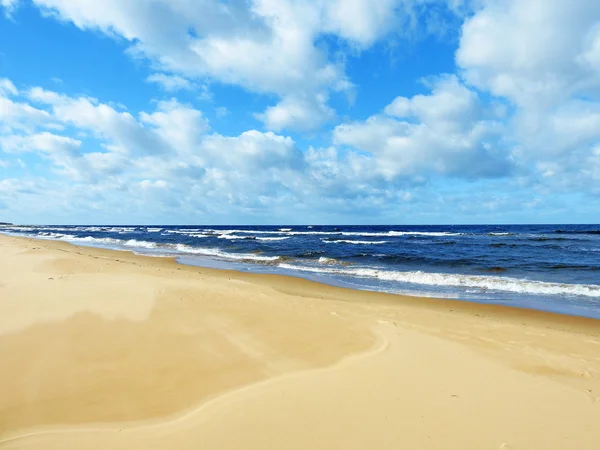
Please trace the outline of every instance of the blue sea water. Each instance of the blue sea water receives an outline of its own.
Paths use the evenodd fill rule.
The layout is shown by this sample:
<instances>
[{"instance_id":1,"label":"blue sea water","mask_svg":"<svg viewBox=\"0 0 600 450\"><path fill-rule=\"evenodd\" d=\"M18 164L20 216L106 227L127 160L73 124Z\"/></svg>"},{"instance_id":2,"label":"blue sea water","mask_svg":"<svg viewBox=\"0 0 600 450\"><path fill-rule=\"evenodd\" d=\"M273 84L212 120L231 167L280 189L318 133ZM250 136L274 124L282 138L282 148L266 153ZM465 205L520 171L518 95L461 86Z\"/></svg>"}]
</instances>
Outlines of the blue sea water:
<instances>
[{"instance_id":1,"label":"blue sea water","mask_svg":"<svg viewBox=\"0 0 600 450\"><path fill-rule=\"evenodd\" d=\"M84 245L132 251L153 256L174 256L183 264L223 268L265 273L282 273L353 288L425 296L441 297L486 303L506 304L521 307L600 318L600 225L526 225L470 226L8 226L0 232L45 239L56 239Z\"/></svg>"}]
</instances>

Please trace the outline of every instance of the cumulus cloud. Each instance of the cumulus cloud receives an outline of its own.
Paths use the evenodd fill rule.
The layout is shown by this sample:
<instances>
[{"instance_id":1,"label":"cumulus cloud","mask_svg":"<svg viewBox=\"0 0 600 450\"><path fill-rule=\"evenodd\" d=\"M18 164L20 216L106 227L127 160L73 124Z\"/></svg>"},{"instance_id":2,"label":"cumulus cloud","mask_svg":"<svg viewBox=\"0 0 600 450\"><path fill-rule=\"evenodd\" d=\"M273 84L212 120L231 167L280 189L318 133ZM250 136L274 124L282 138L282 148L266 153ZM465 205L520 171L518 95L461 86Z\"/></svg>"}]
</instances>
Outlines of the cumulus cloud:
<instances>
[{"instance_id":1,"label":"cumulus cloud","mask_svg":"<svg viewBox=\"0 0 600 450\"><path fill-rule=\"evenodd\" d=\"M397 169L392 175L382 170L386 156L362 154L333 147L302 151L291 137L268 131L249 130L235 136L225 136L213 131L201 111L173 99L156 103L154 109L135 114L118 110L93 98L75 97L35 87L24 91L30 103L44 109L44 119L39 119L30 131L14 129L0 134L0 150L8 154L38 156L51 165L46 175L57 174L61 181L54 184L38 179L33 183L40 189L29 195L50 196L50 192L63 192L78 199L72 202L85 208L85 200L93 203L96 213L118 197L122 211L144 217L144 208L153 202L160 202L163 214L175 207L179 215L187 211L196 218L198 214L227 216L233 211L250 216L262 217L266 214L299 214L314 210L328 215L334 210L341 214L350 213L352 209L384 208L392 202L406 203L412 201L411 186ZM47 120L63 127L49 131L44 124ZM396 132L398 125L392 123L390 133ZM394 118L381 116L393 123Z\"/></svg>"},{"instance_id":2,"label":"cumulus cloud","mask_svg":"<svg viewBox=\"0 0 600 450\"><path fill-rule=\"evenodd\" d=\"M11 81L7 79L0 79L0 132L6 133L16 129L23 130L31 129L32 125L43 123L49 125L50 119L50 115L47 111L36 108L27 103L16 101L9 97L17 96L19 92Z\"/></svg>"},{"instance_id":3,"label":"cumulus cloud","mask_svg":"<svg viewBox=\"0 0 600 450\"><path fill-rule=\"evenodd\" d=\"M93 202L102 202L105 194L119 192L136 196L136 190L144 191L146 206L154 196L165 204L179 204L180 199L187 198L192 205L203 203L201 210L217 210L223 212L232 205L253 210L266 209L267 200L292 191L300 184L299 178L305 177L305 163L303 155L291 138L272 133L249 130L237 136L224 136L212 131L201 111L172 99L156 103L154 111L143 111L136 115L116 110L110 106L88 97L73 97L35 87L26 93L31 102L46 107L44 119L32 124L33 130L10 129L0 133L0 151L9 154L25 153L38 156L51 163L49 173L53 172L63 179L85 184L87 189L93 189L101 197ZM50 120L67 128L70 135L63 135L44 130L44 120ZM81 198L81 194L70 190L71 194ZM81 133L84 137L74 138Z\"/></svg>"},{"instance_id":4,"label":"cumulus cloud","mask_svg":"<svg viewBox=\"0 0 600 450\"><path fill-rule=\"evenodd\" d=\"M301 2L290 0L254 0L247 2L226 2L206 0L199 4L193 2L158 0L154 2L109 0L100 3L83 0L33 0L45 14L69 22L82 29L94 29L115 37L123 38L131 43L129 51L132 55L149 59L154 65L168 73L154 73L147 80L159 84L166 90L193 89L193 78L237 85L256 93L275 94L281 98L280 103L267 110L262 116L267 127L295 129L317 128L334 115L325 102L330 91L353 89L342 63L332 60L326 49L316 44L322 36L332 35L356 49L366 49L388 34L400 29L406 9L400 0L384 0L374 3L367 0L336 1L316 0ZM312 120L305 118L314 112ZM303 100L294 97L298 92Z\"/></svg>"},{"instance_id":5,"label":"cumulus cloud","mask_svg":"<svg viewBox=\"0 0 600 450\"><path fill-rule=\"evenodd\" d=\"M160 85L165 91L169 92L173 92L181 90L193 90L195 85L187 79L177 75L169 75L162 73L155 73L147 77L146 81Z\"/></svg>"},{"instance_id":6,"label":"cumulus cloud","mask_svg":"<svg viewBox=\"0 0 600 450\"><path fill-rule=\"evenodd\" d=\"M16 8L20 0L0 0L0 8L4 10L4 14L8 17L10 18L12 13Z\"/></svg>"},{"instance_id":7,"label":"cumulus cloud","mask_svg":"<svg viewBox=\"0 0 600 450\"><path fill-rule=\"evenodd\" d=\"M5 95L11 95L13 96L18 94L18 91L15 86L12 82L11 80L4 78L0 78L0 94Z\"/></svg>"},{"instance_id":8,"label":"cumulus cloud","mask_svg":"<svg viewBox=\"0 0 600 450\"><path fill-rule=\"evenodd\" d=\"M501 2L491 2L464 23L459 47L456 58L468 81L479 88L487 90L498 96L506 97L519 106L530 107L536 105L551 106L566 99L575 94L590 93L600 87L600 76L594 66L600 57L599 49L600 3L586 0L567 2L559 0L535 0L524 2L516 0Z\"/></svg>"},{"instance_id":9,"label":"cumulus cloud","mask_svg":"<svg viewBox=\"0 0 600 450\"><path fill-rule=\"evenodd\" d=\"M570 190L599 194L600 164L600 10L596 2L453 0L445 5L435 0L369 2L365 0L335 1L251 0L247 2L187 1L137 1L31 0L49 16L126 41L130 55L149 60L153 73L146 79L172 95L202 91L211 83L232 84L276 100L262 111L252 111L266 128L225 135L214 130L202 110L174 99L154 103L144 111L133 111L86 96L71 96L38 87L29 89L0 78L0 149L6 162L24 152L29 160L38 157L52 168L43 179L4 182L0 200L7 205L18 205L6 194L35 196L61 192L72 201L62 209L92 208L126 214L144 218L152 201L160 202L162 214L177 213L180 217L227 218L234 210L238 217L290 217L312 211L341 214L389 211L391 205L419 205L425 185L456 183L463 188L490 186L490 190L526 188L539 191ZM463 19L456 55L457 74L430 77L423 95L399 95L403 91L390 92L389 105L364 120L347 119L341 125L329 99L356 89L341 57L327 46L358 55L392 33L400 33L429 9L447 8ZM330 135L319 134L319 146L310 147L302 134L296 141L285 134L289 130L313 131L328 122L336 125ZM509 203L505 195L484 204L489 211ZM460 196L440 195L436 204L457 200ZM211 105L220 118L228 111ZM17 2L2 0L2 5L14 7Z\"/></svg>"},{"instance_id":10,"label":"cumulus cloud","mask_svg":"<svg viewBox=\"0 0 600 450\"><path fill-rule=\"evenodd\" d=\"M294 128L300 130L311 130L316 128L320 125L334 119L336 115L334 110L326 105L326 97L323 95L304 97L296 95L285 96L277 105L270 107L263 113L254 115L259 119L264 122L267 128L277 131L288 128Z\"/></svg>"},{"instance_id":11,"label":"cumulus cloud","mask_svg":"<svg viewBox=\"0 0 600 450\"><path fill-rule=\"evenodd\" d=\"M370 153L376 162L376 170L389 180L400 176L409 177L420 176L427 173L435 173L470 178L504 176L511 170L510 149L502 140L502 125L492 117L486 117L476 93L467 88L453 75L436 80L430 95L418 95L411 98L398 97L384 109L384 114L373 115L363 122L353 122L337 126L334 131L334 142Z\"/></svg>"},{"instance_id":12,"label":"cumulus cloud","mask_svg":"<svg viewBox=\"0 0 600 450\"><path fill-rule=\"evenodd\" d=\"M560 0L534 0L525 2L512 0L503 2L489 2L464 23L456 60L467 82L480 89L507 100L515 109L509 128L514 139L523 146L522 158L537 167L543 179L559 182L561 176L571 178L582 170L582 161L589 160L600 140L598 114L600 103L600 3L583 0L564 2Z\"/></svg>"}]
</instances>

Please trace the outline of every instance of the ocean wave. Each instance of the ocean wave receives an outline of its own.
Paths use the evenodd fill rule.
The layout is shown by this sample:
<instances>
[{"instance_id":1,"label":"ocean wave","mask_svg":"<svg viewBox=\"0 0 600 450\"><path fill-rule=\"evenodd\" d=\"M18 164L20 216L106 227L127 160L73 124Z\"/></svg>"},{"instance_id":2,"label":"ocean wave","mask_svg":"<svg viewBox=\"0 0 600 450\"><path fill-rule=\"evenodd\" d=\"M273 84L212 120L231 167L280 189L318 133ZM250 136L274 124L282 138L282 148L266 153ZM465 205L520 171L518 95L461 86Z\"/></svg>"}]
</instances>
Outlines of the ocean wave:
<instances>
[{"instance_id":1,"label":"ocean wave","mask_svg":"<svg viewBox=\"0 0 600 450\"><path fill-rule=\"evenodd\" d=\"M320 264L329 265L337 265L346 266L351 265L353 264L347 261L343 261L333 258L325 257L321 257L316 261Z\"/></svg>"},{"instance_id":2,"label":"ocean wave","mask_svg":"<svg viewBox=\"0 0 600 450\"><path fill-rule=\"evenodd\" d=\"M320 257L317 261L321 264L334 264L338 261L333 258L324 257Z\"/></svg>"},{"instance_id":3,"label":"ocean wave","mask_svg":"<svg viewBox=\"0 0 600 450\"><path fill-rule=\"evenodd\" d=\"M147 228L147 231L150 232L159 232L163 230L163 228Z\"/></svg>"},{"instance_id":4,"label":"ocean wave","mask_svg":"<svg viewBox=\"0 0 600 450\"><path fill-rule=\"evenodd\" d=\"M92 231L94 232L99 231L103 231L121 234L126 234L131 233L136 231L138 229L135 227L104 227L103 226L101 230L99 230L94 227L81 231L85 231L89 232Z\"/></svg>"},{"instance_id":5,"label":"ocean wave","mask_svg":"<svg viewBox=\"0 0 600 450\"><path fill-rule=\"evenodd\" d=\"M183 253L200 255L209 256L232 260L241 261L247 260L250 261L258 261L265 262L278 260L279 256L265 256L248 253L230 253L224 252L218 249L210 248L193 247L183 244L176 244L173 248L179 252Z\"/></svg>"},{"instance_id":6,"label":"ocean wave","mask_svg":"<svg viewBox=\"0 0 600 450\"><path fill-rule=\"evenodd\" d=\"M291 238L288 236L285 236L281 237L256 237L257 240L264 241L278 241L285 240Z\"/></svg>"},{"instance_id":7,"label":"ocean wave","mask_svg":"<svg viewBox=\"0 0 600 450\"><path fill-rule=\"evenodd\" d=\"M216 229L204 229L203 232L218 235L246 234L286 234L286 232L279 231L275 230L254 230L232 229L222 229L224 230Z\"/></svg>"},{"instance_id":8,"label":"ocean wave","mask_svg":"<svg viewBox=\"0 0 600 450\"><path fill-rule=\"evenodd\" d=\"M600 235L600 230L568 230L558 229L553 231L555 232L553 233L575 234L583 234L596 235Z\"/></svg>"},{"instance_id":9,"label":"ocean wave","mask_svg":"<svg viewBox=\"0 0 600 450\"><path fill-rule=\"evenodd\" d=\"M460 235L463 233L443 232L430 232L408 231L389 231L385 232L299 232L305 234L327 234L347 236L359 236L372 237L385 236L389 237L412 236L429 236L434 237L453 236Z\"/></svg>"},{"instance_id":10,"label":"ocean wave","mask_svg":"<svg viewBox=\"0 0 600 450\"><path fill-rule=\"evenodd\" d=\"M322 239L322 242L329 243L344 243L349 244L366 245L375 244L373 245L384 244L388 242L389 241L368 241L354 240L332 239Z\"/></svg>"},{"instance_id":11,"label":"ocean wave","mask_svg":"<svg viewBox=\"0 0 600 450\"><path fill-rule=\"evenodd\" d=\"M258 239L254 236L242 236L236 235L225 234L217 236L219 239L236 240L255 240Z\"/></svg>"},{"instance_id":12,"label":"ocean wave","mask_svg":"<svg viewBox=\"0 0 600 450\"><path fill-rule=\"evenodd\" d=\"M140 241L135 239L131 239L124 242L123 245L130 247L147 248L156 248L157 244L154 242L144 241Z\"/></svg>"},{"instance_id":13,"label":"ocean wave","mask_svg":"<svg viewBox=\"0 0 600 450\"><path fill-rule=\"evenodd\" d=\"M167 233L178 234L189 234L192 232L198 232L202 231L201 229L197 228L193 229L187 229L171 230L173 229L166 230Z\"/></svg>"},{"instance_id":14,"label":"ocean wave","mask_svg":"<svg viewBox=\"0 0 600 450\"><path fill-rule=\"evenodd\" d=\"M97 238L90 236L84 237L77 237L61 238L69 242L89 244L96 245L101 245L105 246L107 245L111 246L116 245L123 244L123 240L111 238Z\"/></svg>"},{"instance_id":15,"label":"ocean wave","mask_svg":"<svg viewBox=\"0 0 600 450\"><path fill-rule=\"evenodd\" d=\"M276 230L257 230L251 229L247 230L239 229L226 229L222 230L216 229L205 229L204 231L221 235L244 234L282 234L290 236L303 235L317 235L359 236L371 237L384 236L392 237L407 236L427 236L436 237L461 235L463 233L445 232L432 232L410 231L363 232L355 231L343 231L339 230L327 231L290 231L293 229L282 229Z\"/></svg>"},{"instance_id":16,"label":"ocean wave","mask_svg":"<svg viewBox=\"0 0 600 450\"><path fill-rule=\"evenodd\" d=\"M509 236L514 235L514 233L506 232L491 232L487 234L491 236Z\"/></svg>"},{"instance_id":17,"label":"ocean wave","mask_svg":"<svg viewBox=\"0 0 600 450\"><path fill-rule=\"evenodd\" d=\"M542 242L547 241L561 241L570 240L569 238L561 237L548 237L543 236L539 237L530 238L527 240L534 241Z\"/></svg>"},{"instance_id":18,"label":"ocean wave","mask_svg":"<svg viewBox=\"0 0 600 450\"><path fill-rule=\"evenodd\" d=\"M429 273L420 271L406 272L400 272L366 268L343 269L331 268L319 268L282 263L278 265L283 269L367 278L423 285L468 288L475 288L486 291L486 290L538 295L561 295L600 298L600 285L567 284L527 280L508 277L476 275L467 275L440 273Z\"/></svg>"},{"instance_id":19,"label":"ocean wave","mask_svg":"<svg viewBox=\"0 0 600 450\"><path fill-rule=\"evenodd\" d=\"M45 232L40 232L37 234L37 238L38 237L46 239L62 239L75 238L76 236L74 235L62 233L51 232L43 231Z\"/></svg>"}]
</instances>

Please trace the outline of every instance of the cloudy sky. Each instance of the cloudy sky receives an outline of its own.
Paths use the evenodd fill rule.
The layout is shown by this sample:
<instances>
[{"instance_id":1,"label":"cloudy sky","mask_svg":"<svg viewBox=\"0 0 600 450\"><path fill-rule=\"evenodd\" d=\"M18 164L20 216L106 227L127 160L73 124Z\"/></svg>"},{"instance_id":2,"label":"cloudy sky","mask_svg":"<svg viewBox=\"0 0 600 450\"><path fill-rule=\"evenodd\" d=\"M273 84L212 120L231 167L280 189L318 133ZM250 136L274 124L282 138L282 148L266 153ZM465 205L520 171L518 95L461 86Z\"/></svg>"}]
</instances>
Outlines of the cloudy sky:
<instances>
[{"instance_id":1,"label":"cloudy sky","mask_svg":"<svg viewBox=\"0 0 600 450\"><path fill-rule=\"evenodd\" d=\"M0 220L22 223L102 223L219 224L350 223L419 224L456 223L600 223L600 1L587 0L0 0Z\"/></svg>"}]
</instances>

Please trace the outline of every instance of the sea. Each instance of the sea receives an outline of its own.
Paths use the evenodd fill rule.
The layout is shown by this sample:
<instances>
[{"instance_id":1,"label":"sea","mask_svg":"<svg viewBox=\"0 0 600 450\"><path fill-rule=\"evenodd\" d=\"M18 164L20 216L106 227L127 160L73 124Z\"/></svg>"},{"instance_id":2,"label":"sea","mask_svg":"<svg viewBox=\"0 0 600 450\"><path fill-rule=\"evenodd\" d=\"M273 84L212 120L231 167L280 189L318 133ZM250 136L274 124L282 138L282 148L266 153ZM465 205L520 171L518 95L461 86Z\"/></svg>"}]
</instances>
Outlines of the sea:
<instances>
[{"instance_id":1,"label":"sea","mask_svg":"<svg viewBox=\"0 0 600 450\"><path fill-rule=\"evenodd\" d=\"M323 226L319 225L285 226L5 226L0 231L6 234L65 241L80 245L130 251L156 257L174 257L182 264L260 273L284 274L355 289L508 305L600 319L600 225L470 225L432 226Z\"/></svg>"}]
</instances>

